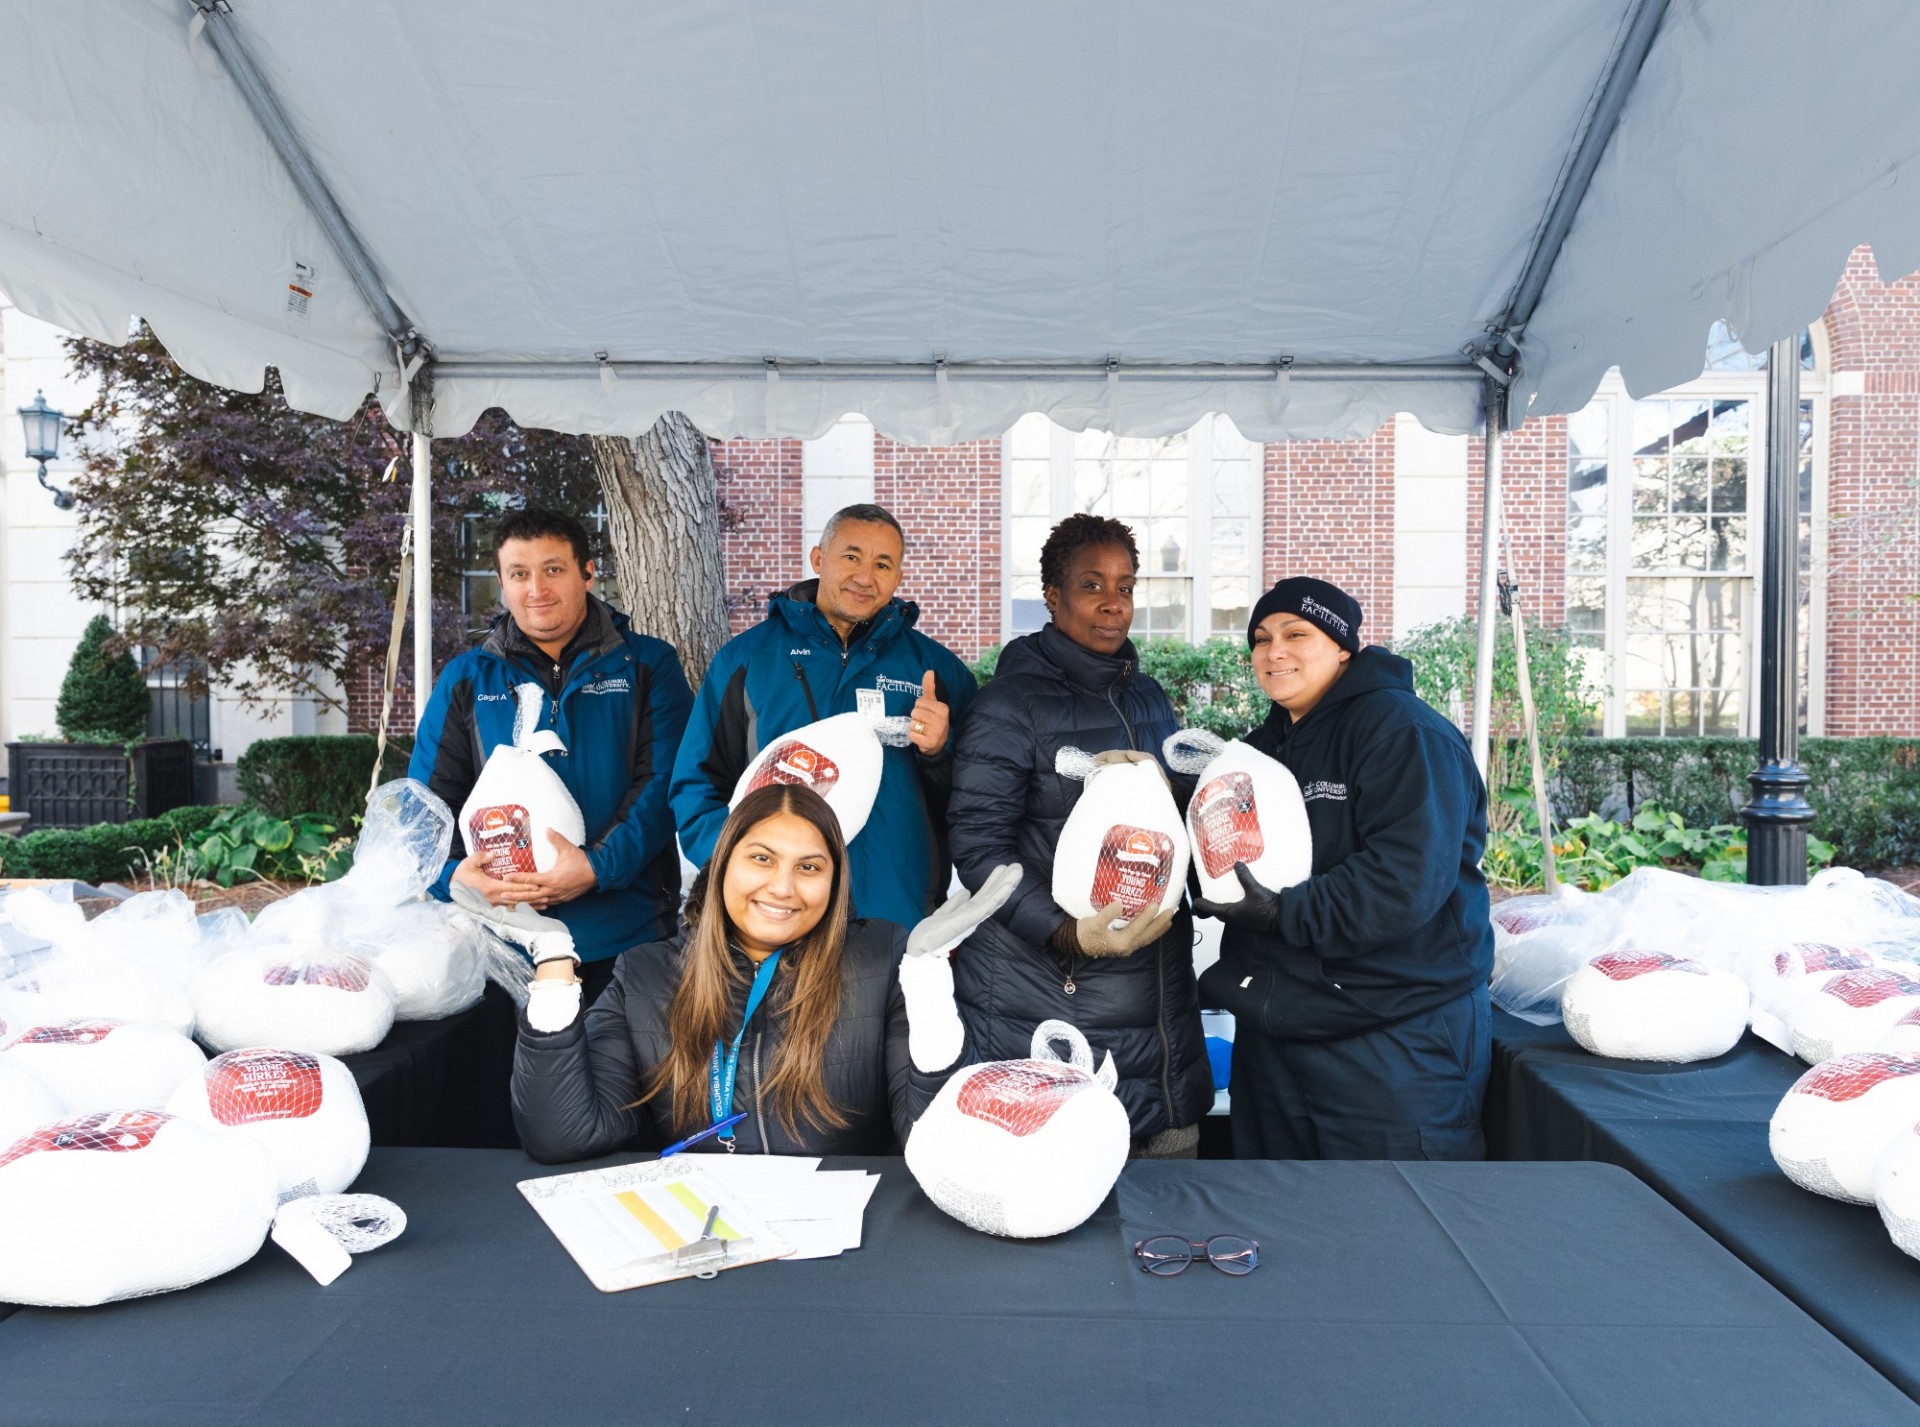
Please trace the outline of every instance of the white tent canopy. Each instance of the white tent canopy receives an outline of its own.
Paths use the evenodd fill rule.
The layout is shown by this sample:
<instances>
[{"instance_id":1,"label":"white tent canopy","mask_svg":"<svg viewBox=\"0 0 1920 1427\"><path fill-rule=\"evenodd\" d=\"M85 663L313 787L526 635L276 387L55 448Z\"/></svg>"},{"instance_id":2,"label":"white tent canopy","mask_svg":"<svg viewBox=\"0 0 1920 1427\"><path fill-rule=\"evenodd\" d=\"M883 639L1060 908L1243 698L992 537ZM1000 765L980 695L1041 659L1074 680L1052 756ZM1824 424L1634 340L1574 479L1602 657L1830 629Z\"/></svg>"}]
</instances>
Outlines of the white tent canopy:
<instances>
[{"instance_id":1,"label":"white tent canopy","mask_svg":"<svg viewBox=\"0 0 1920 1427\"><path fill-rule=\"evenodd\" d=\"M27 312L111 342L140 314L190 372L249 391L275 365L297 407L344 417L372 390L408 426L396 337L434 364L432 431L452 436L497 404L523 423L573 431L634 432L676 407L712 434L814 435L850 409L908 441L996 435L1030 409L1072 426L1163 433L1219 409L1255 438L1360 435L1399 409L1442 431L1479 425L1480 383L1461 351L1505 327L1536 411L1577 409L1611 364L1640 392L1692 376L1715 317L1756 350L1820 312L1849 249L1865 240L1892 273L1920 266L1920 107L1908 98L1920 9L1902 0L1676 0L1650 8L1659 26L1642 67L1628 35L1646 0L1076 0L724 0L528 7L523 0L380 0L292 5L233 0L208 19L187 0L0 0L11 56L0 98L0 286ZM236 66L252 66L364 259L359 275L243 95ZM1529 259L1546 281L1535 311L1512 310ZM1596 101L1609 72L1624 68L1619 124ZM1560 188L1571 231L1539 241ZM1590 130L1591 184L1571 160Z\"/></svg>"}]
</instances>

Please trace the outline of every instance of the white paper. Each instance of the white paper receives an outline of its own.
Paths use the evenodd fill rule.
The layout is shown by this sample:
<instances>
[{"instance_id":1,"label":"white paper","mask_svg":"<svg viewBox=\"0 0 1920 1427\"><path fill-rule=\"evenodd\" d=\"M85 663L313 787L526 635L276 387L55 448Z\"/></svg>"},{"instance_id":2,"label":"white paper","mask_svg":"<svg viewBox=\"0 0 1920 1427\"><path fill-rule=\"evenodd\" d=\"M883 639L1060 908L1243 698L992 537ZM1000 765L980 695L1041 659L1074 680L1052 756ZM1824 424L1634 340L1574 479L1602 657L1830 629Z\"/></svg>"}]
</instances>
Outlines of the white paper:
<instances>
[{"instance_id":1,"label":"white paper","mask_svg":"<svg viewBox=\"0 0 1920 1427\"><path fill-rule=\"evenodd\" d=\"M818 1158L758 1156L709 1157L708 1173L766 1221L769 1228L794 1247L793 1259L830 1257L861 1246L864 1212L880 1176L859 1171L818 1171Z\"/></svg>"},{"instance_id":2,"label":"white paper","mask_svg":"<svg viewBox=\"0 0 1920 1427\"><path fill-rule=\"evenodd\" d=\"M351 1266L351 1254L295 1200L281 1207L274 1219L270 1236L323 1286L330 1284Z\"/></svg>"}]
</instances>

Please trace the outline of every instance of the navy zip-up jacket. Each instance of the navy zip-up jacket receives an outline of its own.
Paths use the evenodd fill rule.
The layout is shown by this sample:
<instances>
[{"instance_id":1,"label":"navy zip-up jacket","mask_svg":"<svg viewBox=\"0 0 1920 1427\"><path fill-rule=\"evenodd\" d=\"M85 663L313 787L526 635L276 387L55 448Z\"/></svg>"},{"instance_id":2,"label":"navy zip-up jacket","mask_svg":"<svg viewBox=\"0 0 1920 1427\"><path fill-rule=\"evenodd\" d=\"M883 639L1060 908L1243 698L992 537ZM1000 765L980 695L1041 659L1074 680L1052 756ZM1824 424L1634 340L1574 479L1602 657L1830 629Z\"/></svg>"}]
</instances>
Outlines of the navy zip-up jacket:
<instances>
[{"instance_id":1,"label":"navy zip-up jacket","mask_svg":"<svg viewBox=\"0 0 1920 1427\"><path fill-rule=\"evenodd\" d=\"M1345 673L1297 724L1278 704L1245 741L1289 767L1302 789L1313 842L1312 876L1281 893L1279 938L1228 925L1223 935L1220 960L1200 980L1205 1004L1234 1011L1242 1026L1290 1041L1331 1039L1377 1029L1447 1003L1489 981L1494 945L1487 886L1478 865L1486 842L1486 791L1462 734L1414 693L1409 661L1374 645L1354 655Z\"/></svg>"},{"instance_id":2,"label":"navy zip-up jacket","mask_svg":"<svg viewBox=\"0 0 1920 1427\"><path fill-rule=\"evenodd\" d=\"M440 674L417 735L408 774L430 786L458 815L491 751L512 742L517 686L533 681L546 692L540 726L556 731L567 751L543 755L579 804L587 832L586 855L599 883L594 890L548 910L569 927L582 961L597 961L672 934L679 907L679 863L668 799L668 779L693 701L677 652L662 640L635 632L626 617L590 595L587 619L556 664L525 637L507 614L497 617L481 645L454 658ZM432 891L446 901L449 878L465 847L457 833L449 861Z\"/></svg>"},{"instance_id":3,"label":"navy zip-up jacket","mask_svg":"<svg viewBox=\"0 0 1920 1427\"><path fill-rule=\"evenodd\" d=\"M944 827L952 754L977 686L968 668L951 651L917 630L918 605L896 598L873 619L855 628L845 647L815 603L818 581L809 579L771 596L765 621L735 637L718 651L706 675L673 770L672 808L683 852L698 867L710 859L740 773L770 741L820 719L858 710L858 690L878 691L889 717L908 714L920 693L924 672L935 672L937 695L951 710L947 745L931 758L912 748L885 747L882 783L869 819L849 848L850 889L858 917L885 919L910 928L945 897L951 874Z\"/></svg>"}]
</instances>

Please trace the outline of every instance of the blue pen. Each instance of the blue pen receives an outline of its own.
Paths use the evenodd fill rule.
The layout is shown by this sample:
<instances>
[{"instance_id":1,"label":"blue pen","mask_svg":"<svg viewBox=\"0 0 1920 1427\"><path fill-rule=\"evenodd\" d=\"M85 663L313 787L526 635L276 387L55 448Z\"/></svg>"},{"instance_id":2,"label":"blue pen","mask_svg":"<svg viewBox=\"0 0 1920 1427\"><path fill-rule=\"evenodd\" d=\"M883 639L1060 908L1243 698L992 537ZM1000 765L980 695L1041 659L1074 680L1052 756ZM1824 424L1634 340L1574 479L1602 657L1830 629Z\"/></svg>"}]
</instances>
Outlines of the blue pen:
<instances>
[{"instance_id":1,"label":"blue pen","mask_svg":"<svg viewBox=\"0 0 1920 1427\"><path fill-rule=\"evenodd\" d=\"M743 1111L729 1116L673 1144L661 1151L658 1157L663 1159L681 1152L701 1141L711 1137L744 1121L751 1112Z\"/></svg>"}]
</instances>

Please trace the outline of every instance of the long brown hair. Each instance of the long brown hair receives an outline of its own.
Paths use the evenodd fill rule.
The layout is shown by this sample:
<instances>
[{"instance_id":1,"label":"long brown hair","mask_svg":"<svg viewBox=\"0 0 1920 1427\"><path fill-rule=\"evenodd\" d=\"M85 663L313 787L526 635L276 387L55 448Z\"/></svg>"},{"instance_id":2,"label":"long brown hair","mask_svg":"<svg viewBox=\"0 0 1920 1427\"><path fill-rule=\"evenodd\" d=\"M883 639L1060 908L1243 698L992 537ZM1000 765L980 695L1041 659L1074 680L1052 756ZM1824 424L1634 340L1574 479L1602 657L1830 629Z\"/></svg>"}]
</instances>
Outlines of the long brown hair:
<instances>
[{"instance_id":1,"label":"long brown hair","mask_svg":"<svg viewBox=\"0 0 1920 1427\"><path fill-rule=\"evenodd\" d=\"M849 912L845 846L837 818L825 800L810 788L774 783L747 794L724 824L711 857L691 888L685 913L688 930L682 950L681 975L668 1007L669 1054L654 1070L639 1104L665 1093L676 1124L704 1123L709 1109L709 1061L715 1044L722 1036L738 989L748 981L729 949L736 932L724 906L724 872L740 843L761 821L785 813L803 818L822 836L833 869L828 904L819 924L784 951L763 1013L780 1019L784 1033L763 1088L785 1132L792 1137L801 1118L816 1128L843 1128L850 1121L826 1090L822 1069L825 1046L841 1008L842 957Z\"/></svg>"}]
</instances>

